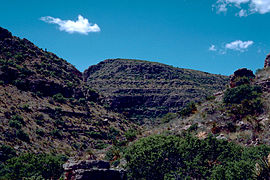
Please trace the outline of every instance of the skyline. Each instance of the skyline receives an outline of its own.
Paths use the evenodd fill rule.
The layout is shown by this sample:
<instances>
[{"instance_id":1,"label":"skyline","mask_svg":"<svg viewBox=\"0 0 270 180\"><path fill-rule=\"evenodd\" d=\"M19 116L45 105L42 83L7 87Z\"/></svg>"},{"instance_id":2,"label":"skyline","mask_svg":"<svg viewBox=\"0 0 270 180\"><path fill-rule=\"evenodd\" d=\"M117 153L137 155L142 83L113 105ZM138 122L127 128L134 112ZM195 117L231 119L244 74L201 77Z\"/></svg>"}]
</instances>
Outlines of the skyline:
<instances>
[{"instance_id":1,"label":"skyline","mask_svg":"<svg viewBox=\"0 0 270 180\"><path fill-rule=\"evenodd\" d=\"M270 13L270 0L211 0L205 3L192 0L185 0L179 1L171 0L167 2L150 0L146 2L142 1L117 0L113 1L103 0L98 2L92 1L65 1L61 0L56 2L50 0L42 4L32 0L22 2L15 0L11 2L2 2L0 14L0 26L9 30L13 35L30 40L39 47L47 50L68 61L81 71L103 60L116 58L145 60L159 62L181 68L193 69L216 74L231 75L235 70L244 67L254 70L263 67L264 59L270 51L270 38L268 34Z\"/></svg>"}]
</instances>

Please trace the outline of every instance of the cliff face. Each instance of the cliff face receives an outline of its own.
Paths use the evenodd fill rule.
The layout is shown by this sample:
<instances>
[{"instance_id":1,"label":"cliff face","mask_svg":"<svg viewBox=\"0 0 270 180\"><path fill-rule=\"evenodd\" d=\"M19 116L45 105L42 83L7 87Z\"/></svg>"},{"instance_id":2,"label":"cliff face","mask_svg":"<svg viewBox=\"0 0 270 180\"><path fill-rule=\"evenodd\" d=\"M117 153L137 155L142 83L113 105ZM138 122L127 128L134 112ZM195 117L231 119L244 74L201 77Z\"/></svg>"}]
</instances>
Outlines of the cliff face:
<instances>
[{"instance_id":1,"label":"cliff face","mask_svg":"<svg viewBox=\"0 0 270 180\"><path fill-rule=\"evenodd\" d=\"M89 67L83 74L84 81L92 88L101 93L104 97L104 99L113 110L123 113L137 122L143 123L144 122L166 114L169 112L177 112L190 101L202 101L205 97L213 94L213 93L224 89L228 81L228 77L219 75L215 75L203 72L193 70L178 68L158 63L138 60L118 59L113 59L109 60L106 60L96 65Z\"/></svg>"},{"instance_id":2,"label":"cliff face","mask_svg":"<svg viewBox=\"0 0 270 180\"><path fill-rule=\"evenodd\" d=\"M99 98L99 94L91 89L83 82L82 73L66 61L49 52L42 50L26 39L21 39L12 35L7 29L0 28L0 144L10 145L19 151L26 152L50 152L63 153L69 155L78 153L90 148L104 148L115 139L119 140L124 138L124 132L131 128L131 124L122 115L112 112L107 111L103 106Z\"/></svg>"}]
</instances>

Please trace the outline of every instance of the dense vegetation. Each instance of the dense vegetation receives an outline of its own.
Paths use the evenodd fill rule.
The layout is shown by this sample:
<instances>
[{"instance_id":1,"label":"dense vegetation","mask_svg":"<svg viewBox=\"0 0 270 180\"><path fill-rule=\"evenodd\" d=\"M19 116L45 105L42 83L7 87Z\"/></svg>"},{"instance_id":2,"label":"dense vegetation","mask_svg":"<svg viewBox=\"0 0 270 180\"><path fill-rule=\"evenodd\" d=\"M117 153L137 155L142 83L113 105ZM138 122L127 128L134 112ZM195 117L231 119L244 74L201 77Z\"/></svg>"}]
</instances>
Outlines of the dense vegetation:
<instances>
[{"instance_id":1,"label":"dense vegetation","mask_svg":"<svg viewBox=\"0 0 270 180\"><path fill-rule=\"evenodd\" d=\"M270 147L264 145L255 147L245 147L223 140L219 140L212 136L210 136L205 139L197 139L188 134L184 136L178 136L172 135L168 136L162 135L157 135L151 136L141 139L128 148L125 157L127 161L127 169L130 177L137 179L208 179L251 179L254 177L258 177L267 176L269 179L269 174L256 170L256 162L258 167L261 159L270 153Z\"/></svg>"},{"instance_id":2,"label":"dense vegetation","mask_svg":"<svg viewBox=\"0 0 270 180\"><path fill-rule=\"evenodd\" d=\"M223 101L230 110L232 114L234 114L236 119L240 119L248 115L250 116L255 115L257 115L263 112L263 111L262 90L260 86L254 85L250 83L250 79L247 77L242 77L244 78L239 78L236 82L237 86L236 87L227 89L224 94Z\"/></svg>"},{"instance_id":3,"label":"dense vegetation","mask_svg":"<svg viewBox=\"0 0 270 180\"><path fill-rule=\"evenodd\" d=\"M63 172L63 164L67 159L64 155L41 154L34 154L28 153L17 156L14 150L10 146L2 145L0 148L0 179L3 180L9 179L10 180L16 180L29 178L32 179L52 179L54 180L59 179Z\"/></svg>"}]
</instances>

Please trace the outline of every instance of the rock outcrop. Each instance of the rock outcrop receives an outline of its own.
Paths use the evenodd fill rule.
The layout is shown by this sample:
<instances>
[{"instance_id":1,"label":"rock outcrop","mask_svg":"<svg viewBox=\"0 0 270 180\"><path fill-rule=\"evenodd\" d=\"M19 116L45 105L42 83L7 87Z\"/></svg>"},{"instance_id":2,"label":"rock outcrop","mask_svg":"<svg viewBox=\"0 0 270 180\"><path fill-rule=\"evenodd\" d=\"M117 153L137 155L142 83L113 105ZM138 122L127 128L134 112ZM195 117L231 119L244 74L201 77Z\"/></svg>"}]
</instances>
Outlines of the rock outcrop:
<instances>
[{"instance_id":1,"label":"rock outcrop","mask_svg":"<svg viewBox=\"0 0 270 180\"><path fill-rule=\"evenodd\" d=\"M264 68L266 68L270 66L270 55L269 53L266 57L264 65Z\"/></svg>"},{"instance_id":2,"label":"rock outcrop","mask_svg":"<svg viewBox=\"0 0 270 180\"><path fill-rule=\"evenodd\" d=\"M69 161L63 165L63 167L65 171L65 180L125 180L127 179L125 170L119 170L111 169L110 166L109 162L98 160L86 160L84 161Z\"/></svg>"},{"instance_id":3,"label":"rock outcrop","mask_svg":"<svg viewBox=\"0 0 270 180\"><path fill-rule=\"evenodd\" d=\"M230 76L230 87L233 88L238 84L236 84L238 79L244 77L246 77L250 79L254 79L255 77L255 76L252 71L253 70L250 70L246 68L243 68L236 70L233 75Z\"/></svg>"}]
</instances>

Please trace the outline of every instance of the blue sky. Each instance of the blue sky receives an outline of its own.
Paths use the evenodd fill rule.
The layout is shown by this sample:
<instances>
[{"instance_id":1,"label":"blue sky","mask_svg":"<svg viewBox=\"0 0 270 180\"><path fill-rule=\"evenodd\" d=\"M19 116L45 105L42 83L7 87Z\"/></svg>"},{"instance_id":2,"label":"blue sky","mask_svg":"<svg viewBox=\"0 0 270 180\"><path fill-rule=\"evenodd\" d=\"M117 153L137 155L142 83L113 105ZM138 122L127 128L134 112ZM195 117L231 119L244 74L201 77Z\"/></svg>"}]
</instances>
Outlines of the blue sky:
<instances>
[{"instance_id":1,"label":"blue sky","mask_svg":"<svg viewBox=\"0 0 270 180\"><path fill-rule=\"evenodd\" d=\"M96 1L90 0L48 0L44 1L30 0L15 0L9 1L0 0L0 26L8 29L16 36L28 39L40 47L48 50L67 60L81 71L85 70L89 66L109 58L119 58L140 59L159 62L179 67L199 70L217 74L231 75L238 68L246 67L255 70L263 67L265 57L270 51L270 0L142 0L100 0ZM79 15L81 19L77 20Z\"/></svg>"}]
</instances>

